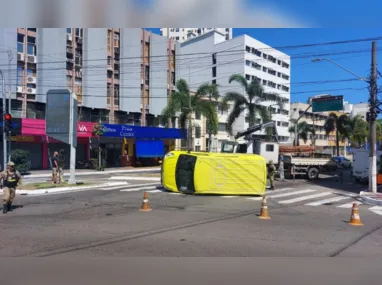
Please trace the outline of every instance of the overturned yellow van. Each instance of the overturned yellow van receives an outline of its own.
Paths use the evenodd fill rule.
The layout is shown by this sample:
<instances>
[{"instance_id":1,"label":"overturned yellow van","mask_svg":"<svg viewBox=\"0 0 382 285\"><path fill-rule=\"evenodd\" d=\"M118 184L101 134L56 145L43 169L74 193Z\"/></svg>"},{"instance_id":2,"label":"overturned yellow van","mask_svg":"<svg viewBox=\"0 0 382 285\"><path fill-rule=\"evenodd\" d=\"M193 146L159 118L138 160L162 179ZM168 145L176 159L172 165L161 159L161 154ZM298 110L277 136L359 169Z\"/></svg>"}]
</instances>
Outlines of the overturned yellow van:
<instances>
[{"instance_id":1,"label":"overturned yellow van","mask_svg":"<svg viewBox=\"0 0 382 285\"><path fill-rule=\"evenodd\" d=\"M165 155L162 165L161 176L162 186L167 190L174 192L181 192L187 194L210 194L233 195L259 195L263 196L265 192L267 179L266 160L260 156L252 154L211 153L179 151L171 151Z\"/></svg>"}]
</instances>

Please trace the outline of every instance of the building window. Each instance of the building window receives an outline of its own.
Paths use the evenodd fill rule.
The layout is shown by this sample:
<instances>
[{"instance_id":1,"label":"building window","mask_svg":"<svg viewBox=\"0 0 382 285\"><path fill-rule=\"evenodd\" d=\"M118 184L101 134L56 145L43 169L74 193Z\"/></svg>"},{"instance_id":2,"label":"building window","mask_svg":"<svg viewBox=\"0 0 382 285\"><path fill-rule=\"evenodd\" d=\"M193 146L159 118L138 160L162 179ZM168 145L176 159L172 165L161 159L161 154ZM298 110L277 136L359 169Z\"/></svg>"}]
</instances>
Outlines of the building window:
<instances>
[{"instance_id":1,"label":"building window","mask_svg":"<svg viewBox=\"0 0 382 285\"><path fill-rule=\"evenodd\" d=\"M27 47L27 51L28 55L35 55L35 45L33 44L28 44Z\"/></svg>"},{"instance_id":2,"label":"building window","mask_svg":"<svg viewBox=\"0 0 382 285\"><path fill-rule=\"evenodd\" d=\"M24 53L24 44L19 42L17 44L17 51L20 53Z\"/></svg>"},{"instance_id":3,"label":"building window","mask_svg":"<svg viewBox=\"0 0 382 285\"><path fill-rule=\"evenodd\" d=\"M179 28L176 28L175 31L178 32L179 32Z\"/></svg>"},{"instance_id":4,"label":"building window","mask_svg":"<svg viewBox=\"0 0 382 285\"><path fill-rule=\"evenodd\" d=\"M72 30L71 32L71 28L67 28L66 31L66 33L71 34Z\"/></svg>"},{"instance_id":5,"label":"building window","mask_svg":"<svg viewBox=\"0 0 382 285\"><path fill-rule=\"evenodd\" d=\"M251 66L251 61L247 60L246 59L246 64L247 66Z\"/></svg>"},{"instance_id":6,"label":"building window","mask_svg":"<svg viewBox=\"0 0 382 285\"><path fill-rule=\"evenodd\" d=\"M195 114L195 118L196 120L200 120L201 118L201 113L198 111L196 111Z\"/></svg>"},{"instance_id":7,"label":"building window","mask_svg":"<svg viewBox=\"0 0 382 285\"><path fill-rule=\"evenodd\" d=\"M251 52L251 47L247 46L246 45L246 50L247 52Z\"/></svg>"},{"instance_id":8,"label":"building window","mask_svg":"<svg viewBox=\"0 0 382 285\"><path fill-rule=\"evenodd\" d=\"M224 123L219 123L218 127L218 131L221 132L225 132L226 130L226 124Z\"/></svg>"},{"instance_id":9,"label":"building window","mask_svg":"<svg viewBox=\"0 0 382 285\"><path fill-rule=\"evenodd\" d=\"M267 144L266 147L266 152L273 152L274 150L274 145L270 144Z\"/></svg>"},{"instance_id":10,"label":"building window","mask_svg":"<svg viewBox=\"0 0 382 285\"><path fill-rule=\"evenodd\" d=\"M200 137L201 139L201 127L200 126L196 126L195 129L195 138L199 139Z\"/></svg>"},{"instance_id":11,"label":"building window","mask_svg":"<svg viewBox=\"0 0 382 285\"><path fill-rule=\"evenodd\" d=\"M37 28L28 28L28 31L36 32L37 30Z\"/></svg>"},{"instance_id":12,"label":"building window","mask_svg":"<svg viewBox=\"0 0 382 285\"><path fill-rule=\"evenodd\" d=\"M263 72L267 72L268 71L267 67L263 67Z\"/></svg>"},{"instance_id":13,"label":"building window","mask_svg":"<svg viewBox=\"0 0 382 285\"><path fill-rule=\"evenodd\" d=\"M201 151L201 147L199 146L195 146L195 151Z\"/></svg>"},{"instance_id":14,"label":"building window","mask_svg":"<svg viewBox=\"0 0 382 285\"><path fill-rule=\"evenodd\" d=\"M251 76L247 74L245 76L247 80L251 80Z\"/></svg>"},{"instance_id":15,"label":"building window","mask_svg":"<svg viewBox=\"0 0 382 285\"><path fill-rule=\"evenodd\" d=\"M179 40L179 36L178 37L177 35L176 40Z\"/></svg>"}]
</instances>

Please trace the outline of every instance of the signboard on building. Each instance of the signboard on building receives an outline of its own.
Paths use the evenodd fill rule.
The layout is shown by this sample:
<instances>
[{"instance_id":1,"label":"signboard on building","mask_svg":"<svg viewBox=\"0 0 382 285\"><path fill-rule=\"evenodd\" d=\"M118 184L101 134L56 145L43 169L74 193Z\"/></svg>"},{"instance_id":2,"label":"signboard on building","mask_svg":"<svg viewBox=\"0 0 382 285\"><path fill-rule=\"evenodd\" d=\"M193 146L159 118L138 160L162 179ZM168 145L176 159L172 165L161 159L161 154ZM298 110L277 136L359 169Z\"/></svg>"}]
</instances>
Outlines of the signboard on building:
<instances>
[{"instance_id":1,"label":"signboard on building","mask_svg":"<svg viewBox=\"0 0 382 285\"><path fill-rule=\"evenodd\" d=\"M187 135L186 130L174 128L145 127L125 125L104 124L104 130L103 137L118 137L138 139L186 139Z\"/></svg>"},{"instance_id":2,"label":"signboard on building","mask_svg":"<svg viewBox=\"0 0 382 285\"><path fill-rule=\"evenodd\" d=\"M312 101L312 112L319 112L338 111L342 111L343 109L343 96L341 95L339 96L328 96L313 98Z\"/></svg>"},{"instance_id":3,"label":"signboard on building","mask_svg":"<svg viewBox=\"0 0 382 285\"><path fill-rule=\"evenodd\" d=\"M76 148L77 142L77 101L72 95L70 89L52 89L47 92L46 115L46 135L63 142L68 144L72 144ZM73 132L73 139L71 139L71 132ZM72 119L70 114L73 114Z\"/></svg>"}]
</instances>

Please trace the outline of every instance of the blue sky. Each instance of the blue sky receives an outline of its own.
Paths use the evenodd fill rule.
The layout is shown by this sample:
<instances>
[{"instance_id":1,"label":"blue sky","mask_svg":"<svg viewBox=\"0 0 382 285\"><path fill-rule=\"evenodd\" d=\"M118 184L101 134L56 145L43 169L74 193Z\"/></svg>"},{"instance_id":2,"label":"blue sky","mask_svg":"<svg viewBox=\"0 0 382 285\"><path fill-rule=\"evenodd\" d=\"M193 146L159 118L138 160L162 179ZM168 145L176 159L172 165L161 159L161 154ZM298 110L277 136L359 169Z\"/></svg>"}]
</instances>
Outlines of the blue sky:
<instances>
[{"instance_id":1,"label":"blue sky","mask_svg":"<svg viewBox=\"0 0 382 285\"><path fill-rule=\"evenodd\" d=\"M331 59L362 77L370 75L371 55L371 41L357 43L343 44L316 47L296 48L280 48L281 51L292 57L291 70L291 102L301 101L305 102L308 97L313 95L326 93L334 95L344 95L344 100L353 103L367 102L369 94L367 89L362 89L368 86L365 82L359 81L355 81L312 84L297 84L303 82L351 79L355 78L353 75L326 61L314 63L310 60L315 58L314 54L318 54L322 53L331 55L322 56ZM382 29L287 29L259 29L242 28L233 30L233 37L245 34L255 38L273 47L281 47L314 43L328 42L348 40L368 38L382 36ZM382 59L381 52L378 51L377 58L379 69L382 73ZM377 49L382 50L382 41L377 41ZM349 51L353 53L337 54L332 55L332 53L345 52ZM310 57L304 58L294 58L300 56L303 54ZM159 33L159 29L149 29L155 33ZM381 85L381 79L378 84Z\"/></svg>"}]
</instances>

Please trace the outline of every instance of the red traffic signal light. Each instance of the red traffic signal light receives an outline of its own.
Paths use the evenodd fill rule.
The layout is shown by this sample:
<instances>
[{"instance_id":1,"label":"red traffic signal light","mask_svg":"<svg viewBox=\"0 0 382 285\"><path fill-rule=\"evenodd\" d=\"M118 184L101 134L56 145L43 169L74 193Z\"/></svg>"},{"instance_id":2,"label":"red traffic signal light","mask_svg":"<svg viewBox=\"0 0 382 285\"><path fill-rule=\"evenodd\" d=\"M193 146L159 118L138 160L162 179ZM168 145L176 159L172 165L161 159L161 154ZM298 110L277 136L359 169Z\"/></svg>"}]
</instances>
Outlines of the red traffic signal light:
<instances>
[{"instance_id":1,"label":"red traffic signal light","mask_svg":"<svg viewBox=\"0 0 382 285\"><path fill-rule=\"evenodd\" d=\"M5 117L5 120L9 121L10 119L11 121L12 117L10 114L5 114L4 119Z\"/></svg>"}]
</instances>

